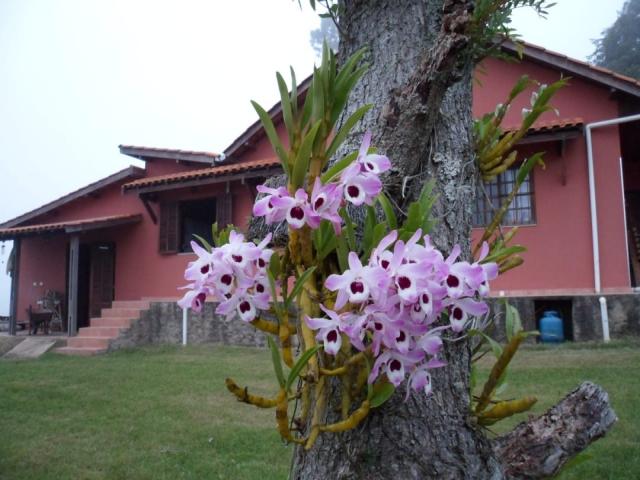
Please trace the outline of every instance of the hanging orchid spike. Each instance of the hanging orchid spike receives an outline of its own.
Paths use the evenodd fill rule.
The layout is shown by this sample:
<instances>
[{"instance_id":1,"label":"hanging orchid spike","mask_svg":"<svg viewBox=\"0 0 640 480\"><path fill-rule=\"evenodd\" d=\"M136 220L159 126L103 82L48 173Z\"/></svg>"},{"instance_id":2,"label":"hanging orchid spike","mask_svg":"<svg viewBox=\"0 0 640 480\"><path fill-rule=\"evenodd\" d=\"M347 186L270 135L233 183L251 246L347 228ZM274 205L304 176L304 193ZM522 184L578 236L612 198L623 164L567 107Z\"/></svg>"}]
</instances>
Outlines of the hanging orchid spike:
<instances>
[{"instance_id":1,"label":"hanging orchid spike","mask_svg":"<svg viewBox=\"0 0 640 480\"><path fill-rule=\"evenodd\" d=\"M320 433L341 431L353 428L403 384L408 396L412 389L428 396L432 392L431 371L446 365L442 357L444 340L464 337L465 331L489 310L483 299L489 294L489 282L499 274L495 263L486 262L489 247L484 247L477 262L462 261L458 245L446 255L432 244L428 233L433 224L430 212L434 199L428 184L400 223L383 191L382 175L392 167L389 158L370 149L372 132L363 133L358 151L329 163L370 107L362 106L337 127L351 90L366 68L359 65L364 52L355 53L338 72L334 54L325 47L321 65L316 68L304 101L299 99L293 72L291 93L281 76L277 75L288 145L283 145L266 110L253 103L287 178L286 187L257 186L260 195L252 211L269 225L287 222L290 232L285 250L269 249L270 235L257 242L247 241L238 231L231 231L227 240L210 249L191 242L197 259L189 264L185 272L187 294L179 301L180 307L201 311L206 300L217 302L216 312L230 320L237 318L265 332L270 346L279 388L272 398L259 397L227 378L227 387L239 400L263 408L276 408L277 428L284 439L311 448ZM331 391L342 391L341 416L332 423L322 424ZM366 210L365 221L359 235L346 210L348 205ZM348 388L337 389L324 388L325 383L341 381ZM296 359L291 347L295 334L302 353ZM295 433L291 429L290 410L297 412ZM290 408L289 402L302 402L301 408ZM290 369L286 377L283 363Z\"/></svg>"}]
</instances>

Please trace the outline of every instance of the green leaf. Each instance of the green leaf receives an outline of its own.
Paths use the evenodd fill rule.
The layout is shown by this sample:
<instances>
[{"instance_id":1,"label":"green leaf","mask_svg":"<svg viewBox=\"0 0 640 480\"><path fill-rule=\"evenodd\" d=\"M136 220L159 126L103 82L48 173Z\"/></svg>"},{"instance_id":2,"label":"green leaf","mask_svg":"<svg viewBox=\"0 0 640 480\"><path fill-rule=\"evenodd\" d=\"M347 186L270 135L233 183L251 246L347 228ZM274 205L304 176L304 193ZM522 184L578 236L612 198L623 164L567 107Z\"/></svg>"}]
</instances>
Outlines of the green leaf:
<instances>
[{"instance_id":1,"label":"green leaf","mask_svg":"<svg viewBox=\"0 0 640 480\"><path fill-rule=\"evenodd\" d=\"M367 212L364 225L363 231L362 242L361 241L363 252L368 252L372 249L373 233L374 229L377 223L376 220L375 209L370 206L366 207Z\"/></svg>"},{"instance_id":2,"label":"green leaf","mask_svg":"<svg viewBox=\"0 0 640 480\"><path fill-rule=\"evenodd\" d=\"M283 120L289 136L289 144L293 145L294 128L292 107L288 89L286 83L281 74L277 71L276 75L281 101Z\"/></svg>"},{"instance_id":3,"label":"green leaf","mask_svg":"<svg viewBox=\"0 0 640 480\"><path fill-rule=\"evenodd\" d=\"M212 251L212 247L211 246L207 241L207 240L200 236L196 234L193 234L194 237L199 241L203 248L205 248L209 253Z\"/></svg>"},{"instance_id":4,"label":"green leaf","mask_svg":"<svg viewBox=\"0 0 640 480\"><path fill-rule=\"evenodd\" d=\"M270 287L272 297L274 310L279 322L282 318L282 309L280 304L277 300L277 293L276 284L274 276L270 270L267 270L267 275ZM282 291L283 297L286 303L287 298Z\"/></svg>"},{"instance_id":5,"label":"green leaf","mask_svg":"<svg viewBox=\"0 0 640 480\"><path fill-rule=\"evenodd\" d=\"M483 259L481 263L488 263L493 262L501 257L505 257L509 256L526 251L526 248L520 245L512 245L514 246L500 248L495 250L495 251Z\"/></svg>"},{"instance_id":6,"label":"green leaf","mask_svg":"<svg viewBox=\"0 0 640 480\"><path fill-rule=\"evenodd\" d=\"M311 157L311 152L316 135L321 124L319 120L305 135L295 160L291 177L291 184L296 188L302 187L307 173Z\"/></svg>"},{"instance_id":7,"label":"green leaf","mask_svg":"<svg viewBox=\"0 0 640 480\"><path fill-rule=\"evenodd\" d=\"M334 163L321 177L322 183L326 184L333 180L336 176L351 164L357 157L358 152L352 152L352 153L344 157L340 160Z\"/></svg>"},{"instance_id":8,"label":"green leaf","mask_svg":"<svg viewBox=\"0 0 640 480\"><path fill-rule=\"evenodd\" d=\"M517 309L505 301L504 305L505 307L505 325L506 335L509 342L516 334L520 333L523 329L519 313Z\"/></svg>"},{"instance_id":9,"label":"green leaf","mask_svg":"<svg viewBox=\"0 0 640 480\"><path fill-rule=\"evenodd\" d=\"M345 271L349 269L348 262L348 255L349 251L345 237L345 235L339 235L341 236L336 236L337 246L336 250L338 259L339 266L341 271Z\"/></svg>"},{"instance_id":10,"label":"green leaf","mask_svg":"<svg viewBox=\"0 0 640 480\"><path fill-rule=\"evenodd\" d=\"M271 336L267 336L267 340L271 353L274 369L278 382L281 387L285 387L285 381L279 350Z\"/></svg>"},{"instance_id":11,"label":"green leaf","mask_svg":"<svg viewBox=\"0 0 640 480\"><path fill-rule=\"evenodd\" d=\"M382 192L378 195L377 200L380 204L384 212L387 222L389 229L393 230L397 229L397 218L394 211L393 207L390 202L385 193Z\"/></svg>"},{"instance_id":12,"label":"green leaf","mask_svg":"<svg viewBox=\"0 0 640 480\"><path fill-rule=\"evenodd\" d=\"M311 358L323 346L317 345L303 353L293 366L288 375L285 386L286 391L287 389L288 391L296 380L303 368L304 368Z\"/></svg>"},{"instance_id":13,"label":"green leaf","mask_svg":"<svg viewBox=\"0 0 640 480\"><path fill-rule=\"evenodd\" d=\"M498 359L502 355L503 347L496 341L484 332L480 330L475 329L471 329L466 333L470 336L478 335L482 337L483 341L487 342L492 351L493 355Z\"/></svg>"},{"instance_id":14,"label":"green leaf","mask_svg":"<svg viewBox=\"0 0 640 480\"><path fill-rule=\"evenodd\" d=\"M355 230L354 225L345 207L342 207L339 212L345 223L345 227L344 230L347 241L347 244L350 251L355 251L357 250Z\"/></svg>"},{"instance_id":15,"label":"green leaf","mask_svg":"<svg viewBox=\"0 0 640 480\"><path fill-rule=\"evenodd\" d=\"M268 113L255 101L250 101L258 114L266 134L274 150L278 157L287 176L290 176L289 162L286 151L280 140L274 125Z\"/></svg>"},{"instance_id":16,"label":"green leaf","mask_svg":"<svg viewBox=\"0 0 640 480\"><path fill-rule=\"evenodd\" d=\"M288 308L293 300L297 298L297 297L301 292L305 283L308 279L311 274L315 271L316 267L317 266L313 266L309 268L297 279L291 292L287 299L285 301L285 308Z\"/></svg>"},{"instance_id":17,"label":"green leaf","mask_svg":"<svg viewBox=\"0 0 640 480\"><path fill-rule=\"evenodd\" d=\"M370 401L370 406L373 408L377 408L383 404L392 396L395 391L395 388L392 383L386 382L379 384L375 385L373 389L373 395Z\"/></svg>"},{"instance_id":18,"label":"green leaf","mask_svg":"<svg viewBox=\"0 0 640 480\"><path fill-rule=\"evenodd\" d=\"M538 164L544 167L544 163L542 160L543 154L542 152L538 152L525 160L522 164L518 170L516 180L518 185L522 184L533 168Z\"/></svg>"},{"instance_id":19,"label":"green leaf","mask_svg":"<svg viewBox=\"0 0 640 480\"><path fill-rule=\"evenodd\" d=\"M316 250L316 256L318 261L324 260L336 247L337 242L335 233L332 224L326 220L322 220L319 228L314 231L314 243Z\"/></svg>"},{"instance_id":20,"label":"green leaf","mask_svg":"<svg viewBox=\"0 0 640 480\"><path fill-rule=\"evenodd\" d=\"M291 89L290 100L291 107L294 118L298 117L297 116L298 110L298 98L297 83L295 73L293 67L290 67L291 81L291 85L292 85Z\"/></svg>"},{"instance_id":21,"label":"green leaf","mask_svg":"<svg viewBox=\"0 0 640 480\"><path fill-rule=\"evenodd\" d=\"M279 277L279 276L281 272L281 265L280 256L278 252L274 251L271 256L269 266L269 270L273 277L275 278Z\"/></svg>"},{"instance_id":22,"label":"green leaf","mask_svg":"<svg viewBox=\"0 0 640 480\"><path fill-rule=\"evenodd\" d=\"M348 135L357 122L359 122L366 113L372 106L372 104L367 104L358 109L346 120L332 141L326 152L326 158L328 159L332 157Z\"/></svg>"}]
</instances>

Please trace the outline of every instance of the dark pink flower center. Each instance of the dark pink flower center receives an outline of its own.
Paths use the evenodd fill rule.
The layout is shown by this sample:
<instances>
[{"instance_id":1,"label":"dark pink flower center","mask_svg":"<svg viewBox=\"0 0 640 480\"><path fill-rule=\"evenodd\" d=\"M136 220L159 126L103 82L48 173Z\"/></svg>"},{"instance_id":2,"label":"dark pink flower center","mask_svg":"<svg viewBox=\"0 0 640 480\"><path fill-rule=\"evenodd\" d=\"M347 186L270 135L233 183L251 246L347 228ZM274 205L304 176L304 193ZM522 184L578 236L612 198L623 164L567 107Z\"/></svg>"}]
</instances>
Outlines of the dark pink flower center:
<instances>
[{"instance_id":1,"label":"dark pink flower center","mask_svg":"<svg viewBox=\"0 0 640 480\"><path fill-rule=\"evenodd\" d=\"M222 283L226 285L230 285L232 282L232 276L228 274L224 274L220 279Z\"/></svg>"},{"instance_id":2,"label":"dark pink flower center","mask_svg":"<svg viewBox=\"0 0 640 480\"><path fill-rule=\"evenodd\" d=\"M315 202L314 205L314 207L317 211L320 207L321 208L325 201L323 197L318 197Z\"/></svg>"},{"instance_id":3,"label":"dark pink flower center","mask_svg":"<svg viewBox=\"0 0 640 480\"><path fill-rule=\"evenodd\" d=\"M203 265L200 270L203 275L208 273L210 268L209 265Z\"/></svg>"},{"instance_id":4,"label":"dark pink flower center","mask_svg":"<svg viewBox=\"0 0 640 480\"><path fill-rule=\"evenodd\" d=\"M350 286L351 291L353 294L362 293L364 292L364 286L362 282L356 281L357 282L352 282Z\"/></svg>"},{"instance_id":5,"label":"dark pink flower center","mask_svg":"<svg viewBox=\"0 0 640 480\"><path fill-rule=\"evenodd\" d=\"M463 311L459 308L457 307L453 309L452 315L455 320L461 320L463 317Z\"/></svg>"},{"instance_id":6,"label":"dark pink flower center","mask_svg":"<svg viewBox=\"0 0 640 480\"><path fill-rule=\"evenodd\" d=\"M404 289L406 289L410 287L411 285L411 281L408 277L404 276L400 277L399 277L397 281L399 288Z\"/></svg>"},{"instance_id":7,"label":"dark pink flower center","mask_svg":"<svg viewBox=\"0 0 640 480\"><path fill-rule=\"evenodd\" d=\"M460 281L457 277L453 275L449 275L446 280L446 282L447 286L451 288L455 288L459 286L460 282Z\"/></svg>"},{"instance_id":8,"label":"dark pink flower center","mask_svg":"<svg viewBox=\"0 0 640 480\"><path fill-rule=\"evenodd\" d=\"M397 359L393 359L389 364L389 370L392 371L398 371L401 369L402 365Z\"/></svg>"},{"instance_id":9,"label":"dark pink flower center","mask_svg":"<svg viewBox=\"0 0 640 480\"><path fill-rule=\"evenodd\" d=\"M399 334L396 338L396 341L399 342L404 342L406 338L406 336L404 332L402 331L401 330Z\"/></svg>"},{"instance_id":10,"label":"dark pink flower center","mask_svg":"<svg viewBox=\"0 0 640 480\"><path fill-rule=\"evenodd\" d=\"M206 294L204 293L200 293L196 296L195 300L195 304L199 307L204 304L204 303L206 299Z\"/></svg>"},{"instance_id":11,"label":"dark pink flower center","mask_svg":"<svg viewBox=\"0 0 640 480\"><path fill-rule=\"evenodd\" d=\"M328 332L327 337L327 341L331 343L335 343L337 340L338 339L338 335L336 331L334 330L332 330Z\"/></svg>"},{"instance_id":12,"label":"dark pink flower center","mask_svg":"<svg viewBox=\"0 0 640 480\"><path fill-rule=\"evenodd\" d=\"M241 313L245 313L249 311L251 308L251 306L249 302L248 301L244 301L240 303L239 308Z\"/></svg>"},{"instance_id":13,"label":"dark pink flower center","mask_svg":"<svg viewBox=\"0 0 640 480\"><path fill-rule=\"evenodd\" d=\"M264 286L261 284L257 284L256 287L256 291L259 293L263 293L265 290Z\"/></svg>"},{"instance_id":14,"label":"dark pink flower center","mask_svg":"<svg viewBox=\"0 0 640 480\"><path fill-rule=\"evenodd\" d=\"M261 258L259 258L257 263L260 268L264 268L266 266L266 262Z\"/></svg>"},{"instance_id":15,"label":"dark pink flower center","mask_svg":"<svg viewBox=\"0 0 640 480\"><path fill-rule=\"evenodd\" d=\"M290 216L295 219L300 220L304 219L304 211L301 207L297 206L294 206L290 211Z\"/></svg>"},{"instance_id":16,"label":"dark pink flower center","mask_svg":"<svg viewBox=\"0 0 640 480\"><path fill-rule=\"evenodd\" d=\"M386 269L389 265L389 261L385 260L382 260L381 263L382 268Z\"/></svg>"},{"instance_id":17,"label":"dark pink flower center","mask_svg":"<svg viewBox=\"0 0 640 480\"><path fill-rule=\"evenodd\" d=\"M373 171L375 170L375 166L371 163L367 162L366 165L366 166L369 171Z\"/></svg>"},{"instance_id":18,"label":"dark pink flower center","mask_svg":"<svg viewBox=\"0 0 640 480\"><path fill-rule=\"evenodd\" d=\"M236 262L238 263L242 262L243 258L241 255L232 255L232 259Z\"/></svg>"},{"instance_id":19,"label":"dark pink flower center","mask_svg":"<svg viewBox=\"0 0 640 480\"><path fill-rule=\"evenodd\" d=\"M360 190L358 187L354 185L351 185L347 187L347 192L350 197L355 198L359 196Z\"/></svg>"},{"instance_id":20,"label":"dark pink flower center","mask_svg":"<svg viewBox=\"0 0 640 480\"><path fill-rule=\"evenodd\" d=\"M383 325L381 323L377 322L374 323L374 328L379 331L383 329Z\"/></svg>"},{"instance_id":21,"label":"dark pink flower center","mask_svg":"<svg viewBox=\"0 0 640 480\"><path fill-rule=\"evenodd\" d=\"M422 300L423 304L429 304L430 300L428 294L423 294L422 296Z\"/></svg>"},{"instance_id":22,"label":"dark pink flower center","mask_svg":"<svg viewBox=\"0 0 640 480\"><path fill-rule=\"evenodd\" d=\"M273 205L272 205L271 201L268 201L268 207L269 209L273 209Z\"/></svg>"}]
</instances>

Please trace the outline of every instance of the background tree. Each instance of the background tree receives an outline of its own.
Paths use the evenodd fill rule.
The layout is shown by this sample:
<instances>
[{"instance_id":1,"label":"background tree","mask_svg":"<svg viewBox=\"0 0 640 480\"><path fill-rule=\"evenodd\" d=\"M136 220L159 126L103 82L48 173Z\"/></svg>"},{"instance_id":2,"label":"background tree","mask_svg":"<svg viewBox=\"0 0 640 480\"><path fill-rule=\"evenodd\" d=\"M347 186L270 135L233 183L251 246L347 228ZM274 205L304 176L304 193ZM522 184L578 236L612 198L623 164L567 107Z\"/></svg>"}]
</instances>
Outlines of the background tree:
<instances>
[{"instance_id":1,"label":"background tree","mask_svg":"<svg viewBox=\"0 0 640 480\"><path fill-rule=\"evenodd\" d=\"M310 32L310 44L315 51L317 56L321 57L324 41L333 51L338 51L339 41L339 33L333 20L328 17L321 17L319 28L315 29Z\"/></svg>"},{"instance_id":2,"label":"background tree","mask_svg":"<svg viewBox=\"0 0 640 480\"><path fill-rule=\"evenodd\" d=\"M589 58L595 64L635 78L640 78L640 0L627 0L614 24L603 32L602 38L595 40L596 50Z\"/></svg>"}]
</instances>

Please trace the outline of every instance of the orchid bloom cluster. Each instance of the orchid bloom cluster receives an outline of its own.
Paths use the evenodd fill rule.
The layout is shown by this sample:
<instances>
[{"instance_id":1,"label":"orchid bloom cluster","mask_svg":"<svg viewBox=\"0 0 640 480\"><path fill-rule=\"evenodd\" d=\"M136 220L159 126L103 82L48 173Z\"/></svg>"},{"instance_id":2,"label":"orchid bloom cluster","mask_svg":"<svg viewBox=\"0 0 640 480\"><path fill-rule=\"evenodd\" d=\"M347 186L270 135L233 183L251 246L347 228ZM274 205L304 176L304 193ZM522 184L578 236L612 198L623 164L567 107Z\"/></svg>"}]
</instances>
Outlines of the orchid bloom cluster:
<instances>
[{"instance_id":1,"label":"orchid bloom cluster","mask_svg":"<svg viewBox=\"0 0 640 480\"><path fill-rule=\"evenodd\" d=\"M349 269L340 275L330 275L325 282L326 289L337 292L334 310L320 306L328 318L305 318L307 325L317 331L317 339L323 342L325 352L336 356L341 347L343 334L347 336L351 344L360 351L370 348L375 361L367 382L372 383L383 372L396 388L409 374L409 386L416 390L423 390L427 395L432 391L429 370L446 364L438 357L442 347L442 333L446 330L461 332L472 317L484 315L488 310L487 304L477 299L489 294L488 282L497 276L498 270L496 263L481 264L457 261L461 248L456 245L446 260L419 229L406 243L397 239L398 233L394 230L386 236L372 252L367 265L363 266L356 253L350 252L348 257ZM433 326L444 312L448 315L449 326ZM484 259L489 251L485 242L479 260ZM348 302L356 310L344 310Z\"/></svg>"},{"instance_id":2,"label":"orchid bloom cluster","mask_svg":"<svg viewBox=\"0 0 640 480\"><path fill-rule=\"evenodd\" d=\"M189 263L184 276L186 280L192 282L184 288L189 290L178 303L182 309L190 308L196 312L201 312L207 296L218 303L215 313L231 318L236 314L245 322L251 322L258 316L258 310L269 310L271 299L270 288L266 269L267 269L273 250L266 248L271 239L271 233L257 245L251 242L245 242L242 234L231 230L228 244L214 248L209 252L192 240L191 247L198 258Z\"/></svg>"},{"instance_id":3,"label":"orchid bloom cluster","mask_svg":"<svg viewBox=\"0 0 640 480\"><path fill-rule=\"evenodd\" d=\"M357 159L340 174L339 182L331 182L323 185L319 178L315 179L310 200L308 193L300 187L292 197L285 187L271 188L262 185L257 187L258 192L266 194L262 199L255 203L253 210L254 216L264 216L267 224L276 223L286 220L292 229L300 229L306 224L313 229L318 228L323 218L332 223L336 234L341 234L341 219L338 212L343 203L343 199L358 207L363 204L372 205L375 198L382 190L382 183L378 175L389 169L391 165L389 160L386 156L368 153L371 140L371 133L367 132L364 137L358 153Z\"/></svg>"}]
</instances>

